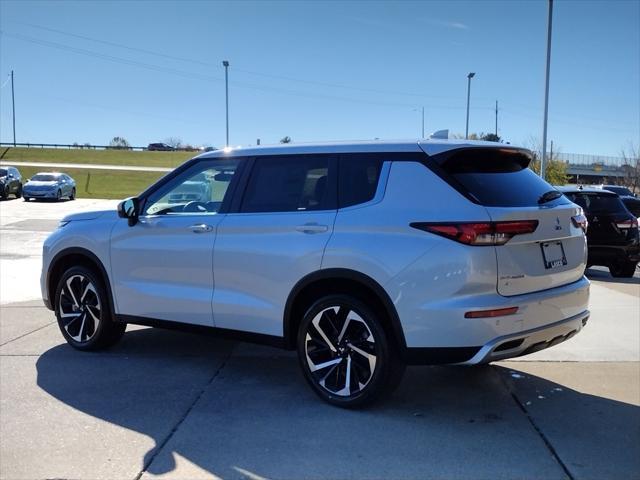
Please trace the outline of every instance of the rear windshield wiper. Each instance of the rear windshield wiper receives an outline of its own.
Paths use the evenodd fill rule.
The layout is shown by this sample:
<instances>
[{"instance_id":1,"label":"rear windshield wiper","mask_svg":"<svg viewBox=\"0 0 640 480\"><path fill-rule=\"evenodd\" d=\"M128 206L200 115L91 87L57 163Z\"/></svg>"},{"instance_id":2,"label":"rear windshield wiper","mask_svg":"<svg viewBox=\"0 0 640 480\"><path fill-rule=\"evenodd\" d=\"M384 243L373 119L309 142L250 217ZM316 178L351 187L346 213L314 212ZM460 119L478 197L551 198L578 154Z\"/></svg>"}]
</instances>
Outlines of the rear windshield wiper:
<instances>
[{"instance_id":1,"label":"rear windshield wiper","mask_svg":"<svg viewBox=\"0 0 640 480\"><path fill-rule=\"evenodd\" d=\"M538 200L538 204L543 204L549 202L558 198L562 196L563 195L561 191L556 190L552 190L543 194Z\"/></svg>"}]
</instances>

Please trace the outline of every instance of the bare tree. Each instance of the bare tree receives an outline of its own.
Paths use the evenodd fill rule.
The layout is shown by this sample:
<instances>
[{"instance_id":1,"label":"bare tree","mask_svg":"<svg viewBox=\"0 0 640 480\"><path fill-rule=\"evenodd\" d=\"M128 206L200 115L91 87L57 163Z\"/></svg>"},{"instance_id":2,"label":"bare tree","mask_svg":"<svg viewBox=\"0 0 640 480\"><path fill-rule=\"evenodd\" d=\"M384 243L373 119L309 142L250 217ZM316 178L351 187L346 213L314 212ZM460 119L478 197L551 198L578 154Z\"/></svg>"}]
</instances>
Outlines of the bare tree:
<instances>
[{"instance_id":1,"label":"bare tree","mask_svg":"<svg viewBox=\"0 0 640 480\"><path fill-rule=\"evenodd\" d=\"M130 149L131 147L129 143L126 139L122 137L116 136L110 141L109 146L110 148L117 149Z\"/></svg>"},{"instance_id":2,"label":"bare tree","mask_svg":"<svg viewBox=\"0 0 640 480\"><path fill-rule=\"evenodd\" d=\"M292 137L286 136L280 140L280 143L284 144L291 143L292 139L290 138Z\"/></svg>"},{"instance_id":3,"label":"bare tree","mask_svg":"<svg viewBox=\"0 0 640 480\"><path fill-rule=\"evenodd\" d=\"M622 150L622 156L624 159L623 169L625 174L623 180L624 185L626 186L635 193L640 189L640 149L632 143L627 148Z\"/></svg>"},{"instance_id":4,"label":"bare tree","mask_svg":"<svg viewBox=\"0 0 640 480\"><path fill-rule=\"evenodd\" d=\"M180 138L176 137L168 137L165 141L165 143L172 147L176 149L182 148L182 141Z\"/></svg>"}]
</instances>

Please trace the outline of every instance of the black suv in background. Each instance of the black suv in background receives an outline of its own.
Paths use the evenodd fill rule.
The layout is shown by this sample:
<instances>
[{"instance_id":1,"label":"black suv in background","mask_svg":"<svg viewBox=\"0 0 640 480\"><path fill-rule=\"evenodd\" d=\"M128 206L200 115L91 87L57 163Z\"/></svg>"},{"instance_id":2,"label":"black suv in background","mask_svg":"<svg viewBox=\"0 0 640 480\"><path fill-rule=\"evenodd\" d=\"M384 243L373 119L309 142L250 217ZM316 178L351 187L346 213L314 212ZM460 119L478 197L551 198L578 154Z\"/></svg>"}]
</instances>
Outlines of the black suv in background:
<instances>
[{"instance_id":1,"label":"black suv in background","mask_svg":"<svg viewBox=\"0 0 640 480\"><path fill-rule=\"evenodd\" d=\"M631 190L627 188L622 186L608 185L603 185L603 189L613 192L619 195L620 198L625 205L629 211L637 217L640 217L640 201L637 197Z\"/></svg>"},{"instance_id":2,"label":"black suv in background","mask_svg":"<svg viewBox=\"0 0 640 480\"><path fill-rule=\"evenodd\" d=\"M617 194L607 190L578 187L559 187L558 190L562 191L572 202L582 207L589 223L587 232L588 252L588 266L595 265L607 266L614 277L632 277L640 260L640 244L638 226L638 220L625 206Z\"/></svg>"},{"instance_id":3,"label":"black suv in background","mask_svg":"<svg viewBox=\"0 0 640 480\"><path fill-rule=\"evenodd\" d=\"M7 199L10 194L14 194L16 198L20 198L22 194L22 178L20 172L14 167L9 166L7 167L0 167L0 198Z\"/></svg>"},{"instance_id":4,"label":"black suv in background","mask_svg":"<svg viewBox=\"0 0 640 480\"><path fill-rule=\"evenodd\" d=\"M167 144L163 143L152 143L148 145L147 150L150 151L173 151L176 149L175 148Z\"/></svg>"}]
</instances>

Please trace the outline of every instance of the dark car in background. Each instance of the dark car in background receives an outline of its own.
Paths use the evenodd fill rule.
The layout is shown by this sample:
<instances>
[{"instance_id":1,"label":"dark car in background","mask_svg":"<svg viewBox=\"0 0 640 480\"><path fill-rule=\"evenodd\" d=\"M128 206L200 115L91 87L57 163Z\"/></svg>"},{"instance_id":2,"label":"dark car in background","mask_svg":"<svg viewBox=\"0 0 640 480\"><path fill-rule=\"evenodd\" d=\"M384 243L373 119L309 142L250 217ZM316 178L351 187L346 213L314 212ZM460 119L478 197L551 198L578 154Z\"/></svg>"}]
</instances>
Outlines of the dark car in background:
<instances>
[{"instance_id":1,"label":"dark car in background","mask_svg":"<svg viewBox=\"0 0 640 480\"><path fill-rule=\"evenodd\" d=\"M558 187L560 191L574 203L582 207L589 223L587 232L588 252L588 266L595 265L600 265L608 267L613 277L632 277L640 260L640 243L638 227L638 219L627 209L619 196L615 193L607 190L574 186L575 187Z\"/></svg>"},{"instance_id":2,"label":"dark car in background","mask_svg":"<svg viewBox=\"0 0 640 480\"><path fill-rule=\"evenodd\" d=\"M173 151L176 149L175 148L167 144L163 143L150 143L147 148L148 151Z\"/></svg>"},{"instance_id":3,"label":"dark car in background","mask_svg":"<svg viewBox=\"0 0 640 480\"><path fill-rule=\"evenodd\" d=\"M59 201L65 196L70 200L74 200L76 196L76 184L73 178L63 173L54 172L48 173L38 173L31 178L23 187L23 197L26 202L33 198L52 199Z\"/></svg>"},{"instance_id":4,"label":"dark car in background","mask_svg":"<svg viewBox=\"0 0 640 480\"><path fill-rule=\"evenodd\" d=\"M21 173L15 167L7 166L5 167L0 167L0 198L7 199L12 193L17 198L21 198L23 187Z\"/></svg>"},{"instance_id":5,"label":"dark car in background","mask_svg":"<svg viewBox=\"0 0 640 480\"><path fill-rule=\"evenodd\" d=\"M630 212L634 214L636 217L640 217L640 199L637 198L637 195L632 192L629 188L621 186L609 185L603 185L603 189L613 192L619 195L620 198Z\"/></svg>"}]
</instances>

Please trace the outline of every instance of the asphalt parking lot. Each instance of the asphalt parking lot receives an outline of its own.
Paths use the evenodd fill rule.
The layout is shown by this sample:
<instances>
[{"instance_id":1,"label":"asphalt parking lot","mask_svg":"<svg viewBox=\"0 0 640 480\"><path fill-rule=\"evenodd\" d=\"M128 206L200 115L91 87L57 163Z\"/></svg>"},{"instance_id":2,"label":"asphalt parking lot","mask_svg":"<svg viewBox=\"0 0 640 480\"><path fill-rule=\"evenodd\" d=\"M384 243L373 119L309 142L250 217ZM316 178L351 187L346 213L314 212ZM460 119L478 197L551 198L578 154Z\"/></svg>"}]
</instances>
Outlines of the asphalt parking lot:
<instances>
[{"instance_id":1,"label":"asphalt parking lot","mask_svg":"<svg viewBox=\"0 0 640 480\"><path fill-rule=\"evenodd\" d=\"M261 479L442 478L619 479L640 478L640 274L628 280L612 279L603 268L587 272L592 281L591 319L582 334L554 348L512 361L481 367L410 367L397 393L386 402L363 411L345 411L321 403L305 384L292 353L215 338L130 326L122 342L106 353L80 353L64 344L53 315L39 300L40 251L42 242L63 215L74 210L115 207L115 202L94 200L54 203L25 203L20 200L0 201L0 479L67 479L234 478Z\"/></svg>"}]
</instances>

